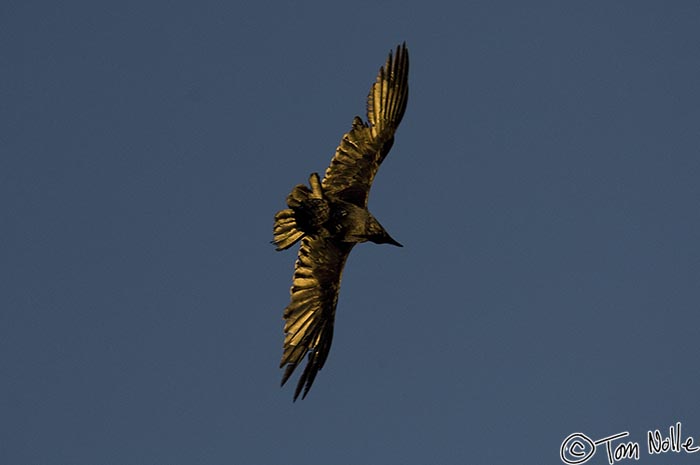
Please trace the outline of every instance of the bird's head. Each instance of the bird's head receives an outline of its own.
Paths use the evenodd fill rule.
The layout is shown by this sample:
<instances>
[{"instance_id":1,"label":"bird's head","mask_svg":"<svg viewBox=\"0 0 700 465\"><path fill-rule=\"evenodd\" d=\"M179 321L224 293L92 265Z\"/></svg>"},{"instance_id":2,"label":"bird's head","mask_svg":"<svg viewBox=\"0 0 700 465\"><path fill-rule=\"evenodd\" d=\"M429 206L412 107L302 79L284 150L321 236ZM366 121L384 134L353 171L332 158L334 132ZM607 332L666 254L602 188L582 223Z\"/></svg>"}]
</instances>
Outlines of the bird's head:
<instances>
[{"instance_id":1,"label":"bird's head","mask_svg":"<svg viewBox=\"0 0 700 465\"><path fill-rule=\"evenodd\" d=\"M366 230L366 236L367 240L378 244L382 244L386 243L400 247L404 247L400 243L393 239L380 223L370 214L367 221Z\"/></svg>"}]
</instances>

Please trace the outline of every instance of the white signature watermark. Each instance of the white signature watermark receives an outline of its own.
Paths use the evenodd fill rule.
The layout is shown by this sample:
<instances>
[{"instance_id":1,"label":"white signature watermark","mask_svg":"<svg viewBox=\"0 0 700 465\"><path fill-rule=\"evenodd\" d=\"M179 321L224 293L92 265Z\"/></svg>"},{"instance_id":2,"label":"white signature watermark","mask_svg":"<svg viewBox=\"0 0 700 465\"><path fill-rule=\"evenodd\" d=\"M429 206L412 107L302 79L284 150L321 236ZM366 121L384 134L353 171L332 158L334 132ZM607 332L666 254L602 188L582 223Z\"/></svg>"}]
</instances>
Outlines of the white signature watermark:
<instances>
[{"instance_id":1,"label":"white signature watermark","mask_svg":"<svg viewBox=\"0 0 700 465\"><path fill-rule=\"evenodd\" d=\"M571 434L565 438L560 447L560 458L566 465L573 465L584 464L594 456L598 448L604 445L608 462L611 465L623 460L640 460L640 444L634 441L620 442L620 440L629 436L629 432L625 431L596 440L593 440L581 432ZM664 435L659 429L647 432L646 450L649 455L670 453L685 453L690 454L700 451L700 446L694 444L693 437L682 438L682 425L680 421L668 428L668 435Z\"/></svg>"}]
</instances>

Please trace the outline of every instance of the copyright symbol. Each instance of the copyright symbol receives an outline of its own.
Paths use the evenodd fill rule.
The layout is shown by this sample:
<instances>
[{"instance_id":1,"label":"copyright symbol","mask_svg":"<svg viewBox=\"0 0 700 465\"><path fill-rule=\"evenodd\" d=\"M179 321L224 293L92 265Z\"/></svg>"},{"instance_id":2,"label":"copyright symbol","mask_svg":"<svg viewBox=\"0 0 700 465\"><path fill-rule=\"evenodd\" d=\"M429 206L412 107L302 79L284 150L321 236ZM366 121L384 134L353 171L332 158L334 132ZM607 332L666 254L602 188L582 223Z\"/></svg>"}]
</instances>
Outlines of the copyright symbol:
<instances>
[{"instance_id":1,"label":"copyright symbol","mask_svg":"<svg viewBox=\"0 0 700 465\"><path fill-rule=\"evenodd\" d=\"M562 443L560 450L560 459L565 463L570 465L581 464L586 462L594 455L596 446L592 440L583 433L573 433L566 438Z\"/></svg>"}]
</instances>

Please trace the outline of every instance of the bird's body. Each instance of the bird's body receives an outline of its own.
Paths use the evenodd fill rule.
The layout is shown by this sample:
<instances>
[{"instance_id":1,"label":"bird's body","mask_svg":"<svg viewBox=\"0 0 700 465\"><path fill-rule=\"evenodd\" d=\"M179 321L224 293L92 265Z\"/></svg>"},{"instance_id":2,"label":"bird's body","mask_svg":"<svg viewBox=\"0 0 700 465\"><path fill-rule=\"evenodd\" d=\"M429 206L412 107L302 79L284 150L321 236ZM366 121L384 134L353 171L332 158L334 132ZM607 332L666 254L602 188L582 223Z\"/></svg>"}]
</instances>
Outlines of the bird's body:
<instances>
[{"instance_id":1,"label":"bird's body","mask_svg":"<svg viewBox=\"0 0 700 465\"><path fill-rule=\"evenodd\" d=\"M301 361L308 353L308 361L295 391L294 400L303 391L302 399L306 395L329 352L342 271L349 254L355 244L368 241L401 246L384 229L367 208L369 191L379 166L388 153L393 143L395 131L405 111L408 92L408 53L405 44L397 48L395 58L390 54L369 93L367 105L368 124L355 116L350 131L344 135L322 182L315 172L309 178L310 188L304 185L297 185L287 197L288 208L275 214L273 242L279 250L284 250L301 240L291 291L291 302L284 311L285 325L284 351L280 366L286 368L282 381L283 385Z\"/></svg>"}]
</instances>

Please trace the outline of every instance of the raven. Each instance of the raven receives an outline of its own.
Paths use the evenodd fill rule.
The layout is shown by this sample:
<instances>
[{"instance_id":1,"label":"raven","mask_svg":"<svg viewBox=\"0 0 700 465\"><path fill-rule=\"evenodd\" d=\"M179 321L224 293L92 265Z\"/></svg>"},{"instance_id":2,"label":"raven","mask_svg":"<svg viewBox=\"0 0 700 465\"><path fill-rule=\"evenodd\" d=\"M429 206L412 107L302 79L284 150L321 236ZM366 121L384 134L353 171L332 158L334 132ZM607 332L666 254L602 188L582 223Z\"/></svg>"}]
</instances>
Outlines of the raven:
<instances>
[{"instance_id":1,"label":"raven","mask_svg":"<svg viewBox=\"0 0 700 465\"><path fill-rule=\"evenodd\" d=\"M398 46L394 55L390 52L385 65L381 68L367 98L367 124L357 115L353 120L351 130L343 136L322 182L317 173L312 173L309 179L310 188L304 185L296 185L287 198L287 208L274 215L273 242L277 250L284 250L301 240L291 288L291 302L283 312L285 337L280 368L286 367L280 384L284 385L299 364L308 353L306 366L298 382L294 395L295 402L303 389L302 400L306 396L318 372L323 366L329 353L342 272L348 255L356 243L369 241L400 246L367 209L370 188L380 165L392 147L395 132L405 112L408 95L408 51L404 43Z\"/></svg>"}]
</instances>

